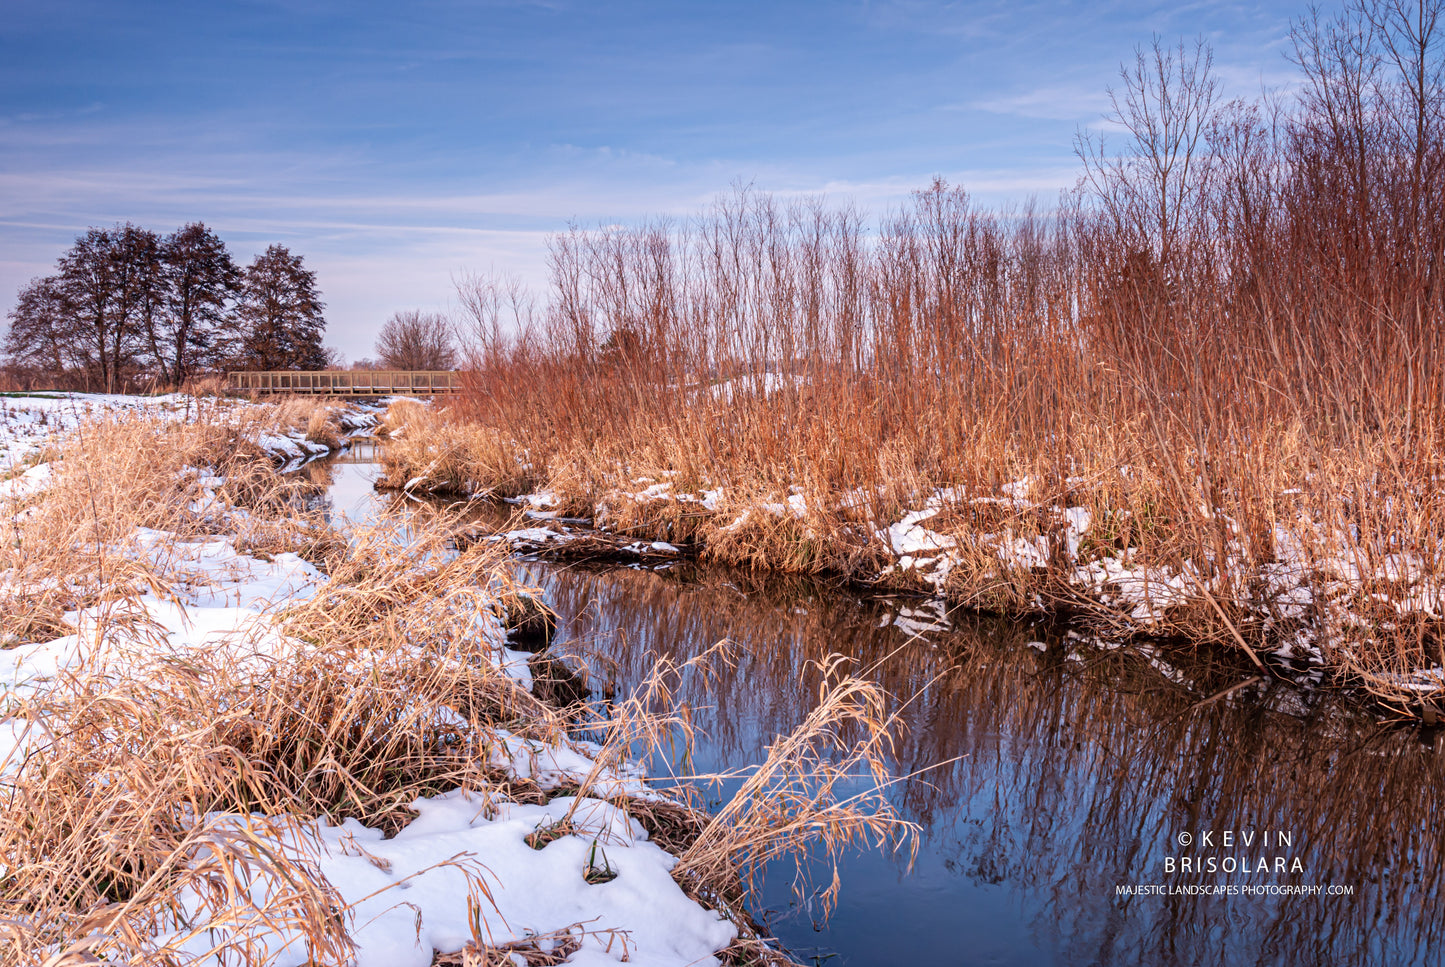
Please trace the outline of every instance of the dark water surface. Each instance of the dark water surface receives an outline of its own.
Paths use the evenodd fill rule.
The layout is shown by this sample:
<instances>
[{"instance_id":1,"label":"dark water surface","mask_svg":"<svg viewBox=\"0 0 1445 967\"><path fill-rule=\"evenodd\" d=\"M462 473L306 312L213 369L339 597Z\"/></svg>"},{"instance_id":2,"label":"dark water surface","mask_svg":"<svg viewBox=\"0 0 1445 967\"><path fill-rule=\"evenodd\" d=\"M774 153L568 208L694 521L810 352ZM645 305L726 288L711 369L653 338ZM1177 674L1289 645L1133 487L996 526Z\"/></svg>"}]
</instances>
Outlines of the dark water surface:
<instances>
[{"instance_id":1,"label":"dark water surface","mask_svg":"<svg viewBox=\"0 0 1445 967\"><path fill-rule=\"evenodd\" d=\"M735 643L736 665L709 689L689 678L681 690L703 732L694 763L701 772L760 762L771 740L800 723L817 697L815 662L834 652L850 656L906 708L891 767L898 776L949 759L951 764L889 790L899 812L922 827L917 860L874 850L850 852L843 861L841 902L825 923L814 903L792 897L790 869L769 877L758 913L800 962L833 965L954 964L1300 964L1437 964L1442 962L1441 788L1445 772L1437 735L1389 728L1354 707L1280 683L1258 683L1224 693L1249 677L1248 671L1182 650L1098 649L1067 633L1019 623L956 615L945 621L921 601L861 597L812 583L685 566L665 570L593 569L518 561L517 576L540 590L562 619L554 651L586 659L595 689L626 691L645 676L655 654L686 660L726 637ZM358 519L386 512L369 489L376 470L366 462L332 465L332 509ZM1243 889L1348 888L1350 895L1250 895ZM1120 896L1119 886L1234 892ZM1214 871L1181 871L1185 857Z\"/></svg>"}]
</instances>

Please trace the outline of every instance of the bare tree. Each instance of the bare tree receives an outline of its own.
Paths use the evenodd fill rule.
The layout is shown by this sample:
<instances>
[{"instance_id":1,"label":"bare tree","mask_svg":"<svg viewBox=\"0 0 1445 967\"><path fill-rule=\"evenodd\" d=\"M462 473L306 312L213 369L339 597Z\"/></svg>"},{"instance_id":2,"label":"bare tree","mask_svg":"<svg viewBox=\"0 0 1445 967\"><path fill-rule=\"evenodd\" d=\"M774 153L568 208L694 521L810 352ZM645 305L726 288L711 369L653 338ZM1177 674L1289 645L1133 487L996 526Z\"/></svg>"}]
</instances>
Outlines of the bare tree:
<instances>
[{"instance_id":1,"label":"bare tree","mask_svg":"<svg viewBox=\"0 0 1445 967\"><path fill-rule=\"evenodd\" d=\"M59 277L65 303L73 314L77 342L86 346L87 369L94 367L101 389L111 392L115 387L117 359L130 336L128 315L123 311L117 269L121 262L119 231L91 228L59 261Z\"/></svg>"},{"instance_id":2,"label":"bare tree","mask_svg":"<svg viewBox=\"0 0 1445 967\"><path fill-rule=\"evenodd\" d=\"M163 285L159 241L155 233L128 223L109 229L90 228L58 261L59 272L52 284L61 297L51 308L63 308L68 318L65 328L75 356L81 358L87 384L93 379L107 393L119 390L122 380L133 374L144 350L145 335L159 310Z\"/></svg>"},{"instance_id":3,"label":"bare tree","mask_svg":"<svg viewBox=\"0 0 1445 967\"><path fill-rule=\"evenodd\" d=\"M463 318L458 333L468 365L473 369L481 369L506 357L511 349L531 342L537 335L537 305L520 279L505 275L469 274L453 279Z\"/></svg>"},{"instance_id":4,"label":"bare tree","mask_svg":"<svg viewBox=\"0 0 1445 967\"><path fill-rule=\"evenodd\" d=\"M1382 99L1382 67L1376 25L1363 5L1350 3L1334 19L1323 19L1317 8L1292 26L1292 58L1306 78L1298 94L1304 115L1294 121L1295 153L1308 159L1300 168L1303 176L1313 181L1312 192L1327 198L1338 198L1345 221L1337 227L1359 243L1368 237L1371 219L1373 170L1380 140L1379 129L1388 111Z\"/></svg>"},{"instance_id":5,"label":"bare tree","mask_svg":"<svg viewBox=\"0 0 1445 967\"><path fill-rule=\"evenodd\" d=\"M378 336L375 349L379 360L385 367L398 370L433 371L453 369L457 360L451 323L444 315L423 313L417 310L396 312L383 326Z\"/></svg>"},{"instance_id":6,"label":"bare tree","mask_svg":"<svg viewBox=\"0 0 1445 967\"><path fill-rule=\"evenodd\" d=\"M216 364L227 352L226 328L231 316L230 304L239 294L241 274L220 238L201 222L184 225L163 240L161 251L166 283L163 295L163 310L148 330L153 356L164 382L180 386L199 368Z\"/></svg>"},{"instance_id":7,"label":"bare tree","mask_svg":"<svg viewBox=\"0 0 1445 967\"><path fill-rule=\"evenodd\" d=\"M34 374L53 382L63 380L68 372L83 370L85 360L76 331L75 314L68 302L61 278L51 277L33 279L19 292L16 305L9 314L10 323L4 341L4 351L11 366Z\"/></svg>"},{"instance_id":8,"label":"bare tree","mask_svg":"<svg viewBox=\"0 0 1445 967\"><path fill-rule=\"evenodd\" d=\"M334 362L320 342L325 323L314 273L305 269L302 257L277 244L269 247L242 276L219 238L201 222L187 224L165 238L128 222L109 229L91 228L58 260L56 274L32 281L21 290L2 346L9 367L46 374L47 379L115 392L140 378L177 386L196 372L231 360L246 368L321 368Z\"/></svg>"},{"instance_id":9,"label":"bare tree","mask_svg":"<svg viewBox=\"0 0 1445 967\"><path fill-rule=\"evenodd\" d=\"M1085 166L1084 182L1097 194L1117 229L1132 237L1166 268L1171 263L1190 214L1203 210L1200 199L1207 186L1207 152L1203 150L1220 86L1211 75L1212 51L1201 39L1189 50L1182 41L1171 49L1156 35L1149 50L1138 47L1133 67L1121 67L1122 90L1110 88L1111 111L1104 118L1125 131L1129 139L1121 154L1107 152L1104 138L1082 131L1076 140L1076 152Z\"/></svg>"}]
</instances>

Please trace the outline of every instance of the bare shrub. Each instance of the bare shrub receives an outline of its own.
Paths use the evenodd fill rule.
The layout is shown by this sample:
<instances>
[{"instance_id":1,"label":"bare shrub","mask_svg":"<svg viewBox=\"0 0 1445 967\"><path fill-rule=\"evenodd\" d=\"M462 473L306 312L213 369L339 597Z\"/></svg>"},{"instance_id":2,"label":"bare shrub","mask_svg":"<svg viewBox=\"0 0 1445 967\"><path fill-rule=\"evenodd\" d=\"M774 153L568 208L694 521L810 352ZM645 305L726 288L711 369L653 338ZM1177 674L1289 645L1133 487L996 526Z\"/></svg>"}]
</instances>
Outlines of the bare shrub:
<instances>
[{"instance_id":1,"label":"bare shrub","mask_svg":"<svg viewBox=\"0 0 1445 967\"><path fill-rule=\"evenodd\" d=\"M714 555L739 563L877 579L878 531L939 487L976 499L997 499L1003 484L1028 478L1033 502L1088 511L1099 528L1085 554L1129 553L1133 566L1193 572L1188 599L1148 629L1251 648L1292 626L1260 589L1261 570L1285 566L1286 534L1304 535L1305 550L1286 566L1317 580L1309 615L1333 667L1376 676L1440 663L1445 631L1432 620L1397 622L1367 603L1380 594L1403 608L1411 592L1389 575L1395 553L1420 558L1409 583L1420 593L1445 583L1445 504L1432 482L1441 465L1445 369L1445 133L1439 3L1351 3L1337 19L1307 18L1294 34L1305 82L1297 99L1219 103L1207 48L1154 41L1125 72L1114 102L1122 143L1080 142L1086 183L1047 214L1030 205L983 211L962 190L936 182L869 233L856 210L737 191L686 221L563 233L550 242L551 299L540 307L501 280L463 280L475 351L453 417L487 442L474 466L454 465L445 476L506 492L519 486L517 465L566 505L639 535L685 533ZM1032 510L982 516L964 502L943 516L963 556L943 587L957 603L1015 611L1068 605L1123 635L1142 629L1135 617L1078 593L1062 556L1036 568L1007 565L984 536L1058 543L1055 527ZM465 461L466 446L450 435L444 448L419 445L392 472L403 483L434 462ZM665 482L673 493L723 492L711 507L636 495ZM1320 594L1336 565L1363 577L1350 593Z\"/></svg>"},{"instance_id":2,"label":"bare shrub","mask_svg":"<svg viewBox=\"0 0 1445 967\"><path fill-rule=\"evenodd\" d=\"M452 325L446 317L440 314L409 310L395 313L383 326L378 335L375 350L382 367L398 370L427 371L452 370L457 362Z\"/></svg>"}]
</instances>

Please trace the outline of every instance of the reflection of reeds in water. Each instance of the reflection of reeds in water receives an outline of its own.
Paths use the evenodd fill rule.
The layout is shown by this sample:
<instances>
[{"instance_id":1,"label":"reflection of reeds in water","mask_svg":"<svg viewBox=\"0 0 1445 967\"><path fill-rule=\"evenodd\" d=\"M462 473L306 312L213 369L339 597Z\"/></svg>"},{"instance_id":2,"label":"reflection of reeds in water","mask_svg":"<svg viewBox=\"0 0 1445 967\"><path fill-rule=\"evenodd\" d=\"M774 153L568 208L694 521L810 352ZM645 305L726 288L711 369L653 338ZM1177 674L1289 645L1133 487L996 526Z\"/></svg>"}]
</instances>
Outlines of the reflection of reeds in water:
<instances>
[{"instance_id":1,"label":"reflection of reeds in water","mask_svg":"<svg viewBox=\"0 0 1445 967\"><path fill-rule=\"evenodd\" d=\"M817 692L807 663L834 651L856 657L883 689L907 702L892 762L899 775L952 758L951 765L890 791L902 815L924 825L924 850L947 856L953 868L977 882L1005 882L1034 894L1049 912L1034 928L1075 959L1094 962L1413 963L1443 937L1434 910L1442 895L1434 791L1445 777L1438 753L1418 737L1342 711L1325 696L1312 709L1288 686L1261 683L1206 702L1244 677L1237 668L1211 666L1187 655L1156 655L1157 669L1137 653L1098 652L1055 639L1044 652L1025 647L1037 629L983 620L955 634L911 642L886 663L873 663L905 643L886 606L835 595L803 583L777 591L745 586L737 575L705 572L693 583L644 572L563 571L523 565L522 580L543 585L568 634L584 636L596 676L625 690L647 672L649 651L681 661L725 636L737 643L737 668L705 695L679 690L710 742L696 753L700 770L755 760L770 741L806 716ZM1164 858L1188 852L1174 843L1179 831L1288 830L1292 848L1193 850L1196 856L1298 855L1305 872L1293 875L1166 875ZM1350 897L1163 896L1115 899L1115 884L1143 883L1338 884L1354 887Z\"/></svg>"}]
</instances>

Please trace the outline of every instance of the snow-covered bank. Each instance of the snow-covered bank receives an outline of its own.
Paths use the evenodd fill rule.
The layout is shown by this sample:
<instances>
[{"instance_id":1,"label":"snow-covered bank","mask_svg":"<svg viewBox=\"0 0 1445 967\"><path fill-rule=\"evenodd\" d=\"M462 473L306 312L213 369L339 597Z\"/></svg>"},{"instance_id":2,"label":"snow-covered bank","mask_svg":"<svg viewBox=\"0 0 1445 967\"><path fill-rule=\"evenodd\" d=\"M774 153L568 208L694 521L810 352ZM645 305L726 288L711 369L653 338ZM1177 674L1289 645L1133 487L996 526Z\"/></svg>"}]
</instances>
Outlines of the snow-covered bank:
<instances>
[{"instance_id":1,"label":"snow-covered bank","mask_svg":"<svg viewBox=\"0 0 1445 967\"><path fill-rule=\"evenodd\" d=\"M135 406L123 400L92 402L92 412L118 418L95 424L76 400L45 400L4 431L18 466L44 453L48 461L15 477L3 503L14 538L0 584L11 617L62 607L47 621L8 619L0 659L0 846L20 964L70 951L126 962L305 964L339 953L356 966L429 965L435 956L519 944L571 951L568 963L708 964L738 936L734 924L691 898L670 875L678 859L658 846L627 803L654 804L636 769L600 747L574 741L529 693L525 657L506 647L506 588L495 579L495 556L483 548L443 558L441 534L399 545L393 533L359 534L349 544L325 538L272 466L325 446L246 404L221 403L200 416L179 398Z\"/></svg>"},{"instance_id":2,"label":"snow-covered bank","mask_svg":"<svg viewBox=\"0 0 1445 967\"><path fill-rule=\"evenodd\" d=\"M1334 497L1286 486L1250 498L1269 509L1247 524L1224 510L1227 494L1199 500L1180 513L1177 497L1147 468L1122 463L1050 480L1033 474L999 482L932 486L910 476L844 492L799 479L797 468L742 466L742 483L713 480L694 463L686 472L654 466L652 453L579 472L577 454L548 467L525 440L505 444L503 429L465 424L414 406L390 415L404 442L386 453L391 478L413 490L505 497L523 507L528 526L497 536L519 550L554 555L646 559L657 541L727 563L791 572L831 573L866 586L928 594L942 606L1020 614L1068 614L1104 646L1158 636L1221 644L1255 665L1303 682L1359 686L1397 713L1432 720L1445 689L1438 645L1445 632L1445 562L1429 524L1433 488L1385 492L1377 486Z\"/></svg>"},{"instance_id":3,"label":"snow-covered bank","mask_svg":"<svg viewBox=\"0 0 1445 967\"><path fill-rule=\"evenodd\" d=\"M0 395L0 478L11 477L9 489L0 489L0 497L32 492L40 485L34 482L38 472L25 470L50 451L62 446L67 433L81 432L89 422L143 417L179 423L201 421L235 427L241 431L241 440L255 446L281 465L294 465L333 451L336 446L318 438L320 427L328 427L336 439L375 427L388 402L335 404L293 402L283 407L223 397L194 397L183 394L148 396L72 393L38 393L19 395ZM298 412L321 415L315 425L294 422ZM12 482L16 478L33 481L23 485Z\"/></svg>"}]
</instances>

